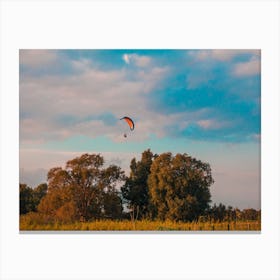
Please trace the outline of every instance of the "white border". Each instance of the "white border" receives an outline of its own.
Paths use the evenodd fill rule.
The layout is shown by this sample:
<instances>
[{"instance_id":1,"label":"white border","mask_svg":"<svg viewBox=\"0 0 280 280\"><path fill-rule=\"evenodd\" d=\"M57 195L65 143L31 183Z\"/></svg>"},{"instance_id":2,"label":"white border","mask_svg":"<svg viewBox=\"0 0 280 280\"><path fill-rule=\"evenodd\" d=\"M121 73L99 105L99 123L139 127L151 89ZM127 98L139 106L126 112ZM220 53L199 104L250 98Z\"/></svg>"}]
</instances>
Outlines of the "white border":
<instances>
[{"instance_id":1,"label":"white border","mask_svg":"<svg viewBox=\"0 0 280 280\"><path fill-rule=\"evenodd\" d=\"M94 1L1 1L1 194L1 260L0 275L2 279L246 279L279 279L279 220L279 91L279 1L144 1L140 2ZM246 234L178 235L102 234L98 235L52 234L19 234L18 227L18 48L209 48L262 48L262 220L262 233L251 235Z\"/></svg>"}]
</instances>

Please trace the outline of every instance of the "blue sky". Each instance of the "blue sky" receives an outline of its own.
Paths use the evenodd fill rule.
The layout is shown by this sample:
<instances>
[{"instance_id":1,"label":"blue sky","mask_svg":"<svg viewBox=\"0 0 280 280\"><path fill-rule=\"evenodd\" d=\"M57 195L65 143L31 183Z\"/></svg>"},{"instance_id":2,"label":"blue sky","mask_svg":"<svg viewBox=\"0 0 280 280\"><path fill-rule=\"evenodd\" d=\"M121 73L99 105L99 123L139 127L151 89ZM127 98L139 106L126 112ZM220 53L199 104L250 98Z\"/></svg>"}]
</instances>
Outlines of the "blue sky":
<instances>
[{"instance_id":1,"label":"blue sky","mask_svg":"<svg viewBox=\"0 0 280 280\"><path fill-rule=\"evenodd\" d=\"M211 189L213 202L226 204L243 208L249 207L260 208L260 129L261 81L260 70L261 58L259 50L20 50L19 59L20 135L20 181L35 186L45 180L48 169L57 166L63 166L66 161L84 152L104 154L107 164L114 163L118 164L129 173L129 163L132 157L140 158L141 152L148 148L157 153L169 151L176 153L187 153L211 164L215 182ZM135 130L131 133L124 122L118 119L126 115L135 120ZM123 137L124 132L128 132L128 138Z\"/></svg>"}]
</instances>

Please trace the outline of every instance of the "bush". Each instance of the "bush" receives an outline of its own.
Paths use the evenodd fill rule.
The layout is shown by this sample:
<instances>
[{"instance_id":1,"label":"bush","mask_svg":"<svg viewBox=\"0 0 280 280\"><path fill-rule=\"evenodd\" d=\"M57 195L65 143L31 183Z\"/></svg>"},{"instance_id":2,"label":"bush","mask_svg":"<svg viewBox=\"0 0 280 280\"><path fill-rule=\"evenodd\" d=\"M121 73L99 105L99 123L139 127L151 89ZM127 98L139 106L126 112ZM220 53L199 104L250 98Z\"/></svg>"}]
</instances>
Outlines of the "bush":
<instances>
[{"instance_id":1,"label":"bush","mask_svg":"<svg viewBox=\"0 0 280 280\"><path fill-rule=\"evenodd\" d=\"M37 226L38 225L46 225L55 223L55 221L54 217L45 214L34 212L30 212L24 215L20 215L20 230L23 230L32 229L32 228Z\"/></svg>"}]
</instances>

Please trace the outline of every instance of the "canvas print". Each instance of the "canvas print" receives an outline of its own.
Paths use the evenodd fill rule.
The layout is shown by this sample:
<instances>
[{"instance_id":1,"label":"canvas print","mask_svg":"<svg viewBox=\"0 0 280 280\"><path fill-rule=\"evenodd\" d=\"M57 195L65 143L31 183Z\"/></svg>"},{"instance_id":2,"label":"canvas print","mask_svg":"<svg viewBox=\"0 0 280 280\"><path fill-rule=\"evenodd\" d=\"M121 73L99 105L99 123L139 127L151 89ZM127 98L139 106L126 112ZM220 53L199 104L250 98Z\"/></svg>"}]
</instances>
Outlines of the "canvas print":
<instances>
[{"instance_id":1,"label":"canvas print","mask_svg":"<svg viewBox=\"0 0 280 280\"><path fill-rule=\"evenodd\" d=\"M260 142L261 136L261 51L257 49L108 49L101 50L77 49L19 49L19 231L24 232L34 231L149 232L229 232L259 232L261 228Z\"/></svg>"}]
</instances>

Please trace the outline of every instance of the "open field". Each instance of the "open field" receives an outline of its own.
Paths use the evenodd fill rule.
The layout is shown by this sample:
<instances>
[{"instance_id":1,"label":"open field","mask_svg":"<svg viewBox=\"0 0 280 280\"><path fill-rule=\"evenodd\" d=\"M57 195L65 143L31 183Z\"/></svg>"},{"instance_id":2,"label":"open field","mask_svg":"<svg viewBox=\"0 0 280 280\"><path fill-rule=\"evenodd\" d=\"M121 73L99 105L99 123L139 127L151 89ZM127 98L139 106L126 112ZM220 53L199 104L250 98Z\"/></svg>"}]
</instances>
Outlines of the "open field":
<instances>
[{"instance_id":1,"label":"open field","mask_svg":"<svg viewBox=\"0 0 280 280\"><path fill-rule=\"evenodd\" d=\"M138 221L134 222L126 220L119 221L107 220L100 220L88 222L62 223L58 222L40 223L27 219L23 215L20 219L20 230L44 230L83 231L155 231L261 231L261 225L260 221L247 221L212 223L206 222L194 223L190 223L166 221L152 221L146 220Z\"/></svg>"}]
</instances>

